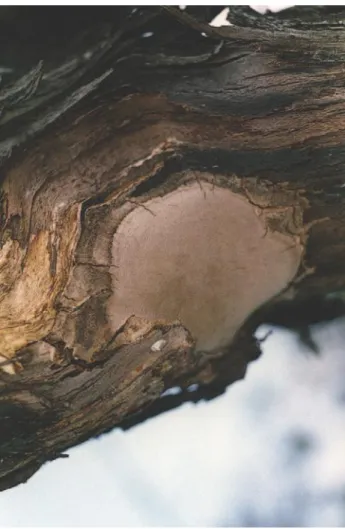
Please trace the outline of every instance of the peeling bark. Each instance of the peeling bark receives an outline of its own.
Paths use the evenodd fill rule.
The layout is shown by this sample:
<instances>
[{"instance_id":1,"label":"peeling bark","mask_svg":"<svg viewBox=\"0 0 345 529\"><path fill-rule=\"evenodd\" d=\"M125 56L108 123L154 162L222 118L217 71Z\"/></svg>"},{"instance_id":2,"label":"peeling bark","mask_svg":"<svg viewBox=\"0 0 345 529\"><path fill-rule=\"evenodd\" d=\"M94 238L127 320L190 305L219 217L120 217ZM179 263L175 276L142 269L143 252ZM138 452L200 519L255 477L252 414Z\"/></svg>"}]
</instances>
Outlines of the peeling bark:
<instances>
[{"instance_id":1,"label":"peeling bark","mask_svg":"<svg viewBox=\"0 0 345 529\"><path fill-rule=\"evenodd\" d=\"M345 313L342 292L344 288L344 108L342 60L345 40L341 33L343 8L300 8L263 18L244 7L230 7L230 20L236 25L219 28L207 26L217 8L190 8L189 13L172 8L55 9L53 18L61 22L69 13L67 28L55 24L63 47L54 44L51 14L44 8L32 8L29 17L37 35L33 42L21 7L0 10L0 33L9 51L0 90L1 193L0 198L0 489L6 489L26 480L45 462L60 456L64 450L117 426L128 427L184 401L217 396L231 383L245 375L246 365L260 355L260 345L253 336L260 322L269 322L297 328ZM160 397L171 386L181 386L181 396ZM22 37L12 45L10 29L16 23ZM191 384L199 384L196 393L186 391Z\"/></svg>"}]
</instances>

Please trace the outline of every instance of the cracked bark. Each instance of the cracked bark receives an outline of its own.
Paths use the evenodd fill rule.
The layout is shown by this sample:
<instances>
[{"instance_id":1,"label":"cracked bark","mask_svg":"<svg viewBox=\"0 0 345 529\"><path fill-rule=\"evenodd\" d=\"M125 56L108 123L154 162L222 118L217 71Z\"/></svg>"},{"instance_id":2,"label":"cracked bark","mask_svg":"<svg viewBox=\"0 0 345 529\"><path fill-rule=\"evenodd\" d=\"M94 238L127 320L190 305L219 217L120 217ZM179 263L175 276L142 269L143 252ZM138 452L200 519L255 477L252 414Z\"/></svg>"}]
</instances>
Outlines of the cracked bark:
<instances>
[{"instance_id":1,"label":"cracked bark","mask_svg":"<svg viewBox=\"0 0 345 529\"><path fill-rule=\"evenodd\" d=\"M190 399L212 398L245 374L248 363L260 355L260 345L252 336L259 324L266 321L296 328L343 314L344 262L344 74L342 65L345 43L342 32L344 8L298 8L265 18L239 6L230 7L231 27L215 28L207 25L218 8L190 8L188 14L173 8L34 8L1 8L0 35L6 53L0 90L0 154L1 160L0 233L0 328L2 368L0 375L0 489L5 489L27 480L42 464L61 455L66 449L117 426L125 428ZM180 395L160 398L164 390L177 385L183 389ZM18 29L18 39L12 40L13 23ZM200 385L193 394L186 389L192 384Z\"/></svg>"}]
</instances>

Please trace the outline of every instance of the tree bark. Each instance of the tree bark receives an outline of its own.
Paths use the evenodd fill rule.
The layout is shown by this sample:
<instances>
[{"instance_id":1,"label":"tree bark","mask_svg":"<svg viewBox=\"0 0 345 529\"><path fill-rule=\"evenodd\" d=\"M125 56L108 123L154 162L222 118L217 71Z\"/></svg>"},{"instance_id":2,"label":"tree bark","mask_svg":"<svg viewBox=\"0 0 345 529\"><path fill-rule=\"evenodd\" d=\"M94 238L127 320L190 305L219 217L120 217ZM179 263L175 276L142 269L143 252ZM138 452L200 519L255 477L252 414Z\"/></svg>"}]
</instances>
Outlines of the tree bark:
<instances>
[{"instance_id":1,"label":"tree bark","mask_svg":"<svg viewBox=\"0 0 345 529\"><path fill-rule=\"evenodd\" d=\"M232 6L228 18L235 25L217 28L207 24L220 8L189 8L187 12L174 8L0 8L0 33L6 52L0 96L0 154L1 158L0 273L0 490L27 480L43 463L62 455L64 450L117 426L128 427L187 400L213 397L244 376L248 363L260 355L260 344L253 335L263 321L298 328L343 314L345 240L344 205L344 57L343 8L298 8L264 18L245 7ZM161 395L172 386L181 386L182 392L174 397ZM13 27L18 29L18 39L13 39Z\"/></svg>"}]
</instances>

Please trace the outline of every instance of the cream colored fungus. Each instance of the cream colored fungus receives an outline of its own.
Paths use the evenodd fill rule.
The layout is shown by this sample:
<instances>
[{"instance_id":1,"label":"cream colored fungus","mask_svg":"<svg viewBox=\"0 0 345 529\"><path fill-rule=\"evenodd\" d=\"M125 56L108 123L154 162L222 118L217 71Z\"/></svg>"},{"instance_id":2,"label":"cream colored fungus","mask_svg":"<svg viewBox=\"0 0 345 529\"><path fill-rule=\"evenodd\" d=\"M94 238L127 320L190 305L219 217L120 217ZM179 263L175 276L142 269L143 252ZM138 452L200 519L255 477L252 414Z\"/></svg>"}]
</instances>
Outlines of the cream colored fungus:
<instances>
[{"instance_id":1,"label":"cream colored fungus","mask_svg":"<svg viewBox=\"0 0 345 529\"><path fill-rule=\"evenodd\" d=\"M202 188L197 184L182 187L166 196L152 199L145 203L145 208L139 206L123 220L114 236L112 252L114 269L113 282L113 292L108 305L108 316L114 333L131 314L153 320L159 319L179 320L186 326L197 340L197 349L211 350L230 342L236 331L251 312L286 286L296 273L300 262L302 249L294 239L276 232L268 231L250 203L245 199L229 190L203 183Z\"/></svg>"}]
</instances>

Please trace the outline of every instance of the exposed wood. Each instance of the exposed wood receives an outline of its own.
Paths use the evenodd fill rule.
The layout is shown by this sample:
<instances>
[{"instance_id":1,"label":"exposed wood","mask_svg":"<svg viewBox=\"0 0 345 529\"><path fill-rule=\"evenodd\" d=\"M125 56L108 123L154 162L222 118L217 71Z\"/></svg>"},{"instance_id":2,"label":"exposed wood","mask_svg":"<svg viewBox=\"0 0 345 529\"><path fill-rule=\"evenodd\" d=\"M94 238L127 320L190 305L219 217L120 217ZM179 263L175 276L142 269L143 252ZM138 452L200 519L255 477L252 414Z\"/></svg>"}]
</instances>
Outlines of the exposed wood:
<instances>
[{"instance_id":1,"label":"exposed wood","mask_svg":"<svg viewBox=\"0 0 345 529\"><path fill-rule=\"evenodd\" d=\"M231 383L244 376L248 363L260 355L260 344L253 338L256 327L266 321L297 328L345 313L342 292L345 286L344 137L344 58L343 8L301 8L265 18L239 6L230 8L231 26L215 28L208 25L218 8L190 8L187 13L176 8L18 8L0 8L0 36L6 47L0 91L0 151L1 163L0 230L0 489L6 489L28 479L45 462L60 456L67 448L118 426L127 427L187 400L210 398L221 393ZM179 385L183 391L175 397L161 397L166 389ZM300 307L307 314L303 320L296 316ZM20 37L13 42L14 24ZM199 388L193 393L187 389L195 383Z\"/></svg>"}]
</instances>

